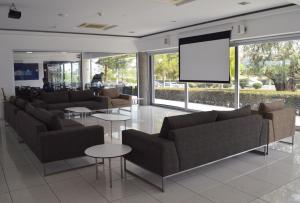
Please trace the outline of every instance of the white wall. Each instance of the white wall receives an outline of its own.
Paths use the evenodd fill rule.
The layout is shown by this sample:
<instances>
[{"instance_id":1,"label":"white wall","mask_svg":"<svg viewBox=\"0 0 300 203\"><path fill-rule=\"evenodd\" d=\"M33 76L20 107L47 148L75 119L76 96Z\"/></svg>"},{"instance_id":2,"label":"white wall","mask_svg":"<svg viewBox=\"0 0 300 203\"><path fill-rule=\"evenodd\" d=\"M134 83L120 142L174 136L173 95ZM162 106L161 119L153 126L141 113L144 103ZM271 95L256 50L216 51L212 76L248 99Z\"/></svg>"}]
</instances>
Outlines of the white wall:
<instances>
[{"instance_id":1,"label":"white wall","mask_svg":"<svg viewBox=\"0 0 300 203\"><path fill-rule=\"evenodd\" d=\"M153 51L174 48L178 48L178 39L183 37L192 36L227 30L233 29L232 34L232 41L235 41L248 39L265 37L295 33L300 33L300 24L298 19L300 19L300 6L294 6L292 7L284 8L276 10L269 11L262 13L253 14L212 23L200 25L196 26L173 31L163 33L142 38L138 41L137 46L140 51ZM247 32L244 34L237 34L237 25L242 24L247 27ZM169 43L165 44L165 38L167 38Z\"/></svg>"},{"instance_id":2,"label":"white wall","mask_svg":"<svg viewBox=\"0 0 300 203\"><path fill-rule=\"evenodd\" d=\"M137 51L135 38L123 37L98 36L90 35L82 35L60 34L39 33L29 32L0 31L0 88L3 87L8 97L15 94L14 90L13 51L59 51L82 52L94 52L129 53L134 53ZM0 118L3 118L3 111L0 107Z\"/></svg>"}]
</instances>

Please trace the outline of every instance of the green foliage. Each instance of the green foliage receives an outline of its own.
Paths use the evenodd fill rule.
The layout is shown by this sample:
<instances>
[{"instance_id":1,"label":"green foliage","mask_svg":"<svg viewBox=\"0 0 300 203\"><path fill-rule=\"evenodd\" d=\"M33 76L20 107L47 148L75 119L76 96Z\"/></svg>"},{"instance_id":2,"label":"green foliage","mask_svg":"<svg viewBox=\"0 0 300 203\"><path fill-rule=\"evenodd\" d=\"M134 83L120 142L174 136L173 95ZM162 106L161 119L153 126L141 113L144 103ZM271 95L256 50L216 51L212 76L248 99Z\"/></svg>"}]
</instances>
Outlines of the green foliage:
<instances>
[{"instance_id":1,"label":"green foliage","mask_svg":"<svg viewBox=\"0 0 300 203\"><path fill-rule=\"evenodd\" d=\"M154 55L154 71L155 79L158 80L164 81L169 80L174 81L178 80L179 74L179 68L178 53L171 53L169 54L158 54Z\"/></svg>"},{"instance_id":2,"label":"green foliage","mask_svg":"<svg viewBox=\"0 0 300 203\"><path fill-rule=\"evenodd\" d=\"M249 85L249 79L247 78L243 79L240 79L240 87L243 89L247 86Z\"/></svg>"},{"instance_id":3,"label":"green foliage","mask_svg":"<svg viewBox=\"0 0 300 203\"><path fill-rule=\"evenodd\" d=\"M136 58L135 54L125 54L123 55L112 56L99 58L100 59L96 62L105 68L104 69L104 82L115 82L129 84L136 84L137 82L136 67Z\"/></svg>"},{"instance_id":4,"label":"green foliage","mask_svg":"<svg viewBox=\"0 0 300 203\"><path fill-rule=\"evenodd\" d=\"M262 84L258 82L254 83L252 86L254 87L252 88L258 89L262 88Z\"/></svg>"},{"instance_id":5,"label":"green foliage","mask_svg":"<svg viewBox=\"0 0 300 203\"><path fill-rule=\"evenodd\" d=\"M272 80L275 86L277 91L286 90L295 90L296 79L300 78L300 62L299 58L300 54L300 40L292 40L290 41L273 42L258 44L254 44L242 46L242 60L245 64L245 68L242 73L243 74L249 76L253 75L256 76L265 76Z\"/></svg>"}]
</instances>

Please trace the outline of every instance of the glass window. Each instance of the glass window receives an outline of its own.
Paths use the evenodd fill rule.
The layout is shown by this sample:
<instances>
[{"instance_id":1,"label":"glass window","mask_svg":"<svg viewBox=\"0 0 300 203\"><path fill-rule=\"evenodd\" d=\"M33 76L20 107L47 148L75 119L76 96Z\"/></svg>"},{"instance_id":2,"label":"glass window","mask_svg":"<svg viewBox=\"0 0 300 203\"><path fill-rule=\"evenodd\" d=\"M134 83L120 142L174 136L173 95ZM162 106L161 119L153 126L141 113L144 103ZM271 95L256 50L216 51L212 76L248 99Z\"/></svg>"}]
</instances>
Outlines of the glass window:
<instances>
[{"instance_id":1,"label":"glass window","mask_svg":"<svg viewBox=\"0 0 300 203\"><path fill-rule=\"evenodd\" d=\"M153 102L156 104L160 104L173 106L185 108L185 83L179 83L179 74L178 53L167 53L165 54L157 54L153 55L153 68L154 76L153 74L154 91L154 95Z\"/></svg>"},{"instance_id":2,"label":"glass window","mask_svg":"<svg viewBox=\"0 0 300 203\"><path fill-rule=\"evenodd\" d=\"M103 74L102 79L102 83L100 86L107 87L117 87L120 92L127 94L133 95L137 95L137 75L136 58L136 54L125 54L121 55L117 55L97 58L91 60L90 72L91 74L91 82L93 77L97 74ZM99 87L99 82L98 82L96 86ZM93 85L92 83L92 87L94 87Z\"/></svg>"},{"instance_id":3,"label":"glass window","mask_svg":"<svg viewBox=\"0 0 300 203\"><path fill-rule=\"evenodd\" d=\"M300 104L300 40L293 40L289 41L270 42L266 43L254 44L240 46L239 50L240 60L240 105L243 106L250 104L253 108L257 108L257 105L261 102L270 102L276 100L284 100L287 106L295 107L297 109L297 113L299 116ZM300 125L299 117L297 115L297 126Z\"/></svg>"}]
</instances>

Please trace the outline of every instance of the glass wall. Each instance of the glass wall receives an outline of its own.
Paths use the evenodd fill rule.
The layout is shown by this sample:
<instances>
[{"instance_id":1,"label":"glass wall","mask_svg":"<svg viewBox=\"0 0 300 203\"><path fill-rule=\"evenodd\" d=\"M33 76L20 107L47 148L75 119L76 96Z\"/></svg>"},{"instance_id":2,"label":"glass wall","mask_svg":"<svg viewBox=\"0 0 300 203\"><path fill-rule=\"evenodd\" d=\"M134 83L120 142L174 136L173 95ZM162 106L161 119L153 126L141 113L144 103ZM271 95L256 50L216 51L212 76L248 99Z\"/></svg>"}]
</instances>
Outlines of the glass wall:
<instances>
[{"instance_id":1,"label":"glass wall","mask_svg":"<svg viewBox=\"0 0 300 203\"><path fill-rule=\"evenodd\" d=\"M179 70L178 57L178 53L165 53L163 54L153 54L153 81L154 85L153 90L154 90L153 95L154 95L153 102L156 104L160 104L167 105L184 108L185 106L185 83L179 83Z\"/></svg>"},{"instance_id":2,"label":"glass wall","mask_svg":"<svg viewBox=\"0 0 300 203\"><path fill-rule=\"evenodd\" d=\"M81 87L80 72L80 67L79 62L45 62L46 69L47 71L47 79L50 84L53 88L55 90L63 89L65 88L72 89L76 89Z\"/></svg>"},{"instance_id":3,"label":"glass wall","mask_svg":"<svg viewBox=\"0 0 300 203\"><path fill-rule=\"evenodd\" d=\"M178 82L178 53L153 54L153 103L173 106L202 111L215 110L226 110L236 108L238 103L240 107L250 104L253 109L257 109L260 102L269 102L277 100L284 100L286 105L292 107L296 108L297 115L296 120L296 125L300 127L300 40L289 40L285 41L277 41L244 45L238 46L238 59L235 55L235 48L230 48L230 76L231 80L230 84L196 83L187 83L187 93L184 85ZM235 87L236 81L235 72L239 70L239 87ZM236 60L239 60L239 69L235 71L235 66ZM239 98L239 102L234 100ZM187 96L187 101L184 100Z\"/></svg>"},{"instance_id":4,"label":"glass wall","mask_svg":"<svg viewBox=\"0 0 300 203\"><path fill-rule=\"evenodd\" d=\"M270 102L276 100L284 100L287 106L295 107L297 109L297 113L299 116L300 104L300 40L292 40L288 41L283 41L254 44L240 46L239 50L240 58L240 107L249 104L254 108L257 108L257 104L261 102ZM300 126L300 121L297 115L297 125Z\"/></svg>"},{"instance_id":5,"label":"glass wall","mask_svg":"<svg viewBox=\"0 0 300 203\"><path fill-rule=\"evenodd\" d=\"M106 88L112 87L116 87L122 92L126 94L137 95L137 75L136 58L136 54L124 54L120 55L115 55L102 57L94 58L90 60L90 81L92 82L91 86L94 87L99 88L108 87ZM92 80L98 77L97 84Z\"/></svg>"}]
</instances>

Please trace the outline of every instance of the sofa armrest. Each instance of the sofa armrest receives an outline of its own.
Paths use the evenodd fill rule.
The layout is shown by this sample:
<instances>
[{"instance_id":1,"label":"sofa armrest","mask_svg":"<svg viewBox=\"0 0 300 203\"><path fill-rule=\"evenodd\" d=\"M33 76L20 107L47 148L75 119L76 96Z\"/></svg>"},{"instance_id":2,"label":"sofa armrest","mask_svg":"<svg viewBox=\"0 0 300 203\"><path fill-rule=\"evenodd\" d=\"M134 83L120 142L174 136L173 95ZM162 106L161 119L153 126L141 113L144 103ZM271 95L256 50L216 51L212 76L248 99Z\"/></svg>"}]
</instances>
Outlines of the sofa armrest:
<instances>
[{"instance_id":1,"label":"sofa armrest","mask_svg":"<svg viewBox=\"0 0 300 203\"><path fill-rule=\"evenodd\" d=\"M125 156L126 159L148 170L161 176L166 176L175 173L179 171L179 163L177 154L174 142L163 138L158 137L157 135L152 135L143 132L131 129L130 130L126 130L122 132L122 143L131 146L133 150L131 153Z\"/></svg>"},{"instance_id":2,"label":"sofa armrest","mask_svg":"<svg viewBox=\"0 0 300 203\"><path fill-rule=\"evenodd\" d=\"M95 96L95 101L100 102L104 104L105 108L111 108L111 98L107 96Z\"/></svg>"},{"instance_id":3,"label":"sofa armrest","mask_svg":"<svg viewBox=\"0 0 300 203\"><path fill-rule=\"evenodd\" d=\"M132 96L130 95L124 94L120 94L119 97L121 99L131 100L130 101L132 100Z\"/></svg>"},{"instance_id":4,"label":"sofa armrest","mask_svg":"<svg viewBox=\"0 0 300 203\"><path fill-rule=\"evenodd\" d=\"M84 151L89 147L100 144L104 144L104 131L102 126L90 126L88 127L76 127L68 129L56 131L49 131L40 133L40 159L42 163L72 158L76 157L85 156Z\"/></svg>"},{"instance_id":5,"label":"sofa armrest","mask_svg":"<svg viewBox=\"0 0 300 203\"><path fill-rule=\"evenodd\" d=\"M292 136L295 134L295 126L296 110L293 108L286 108L279 110L270 112L263 115L265 119L271 120L270 125L270 132L272 132L272 134L270 134L271 138L270 140L272 140L277 141L287 137Z\"/></svg>"}]
</instances>

